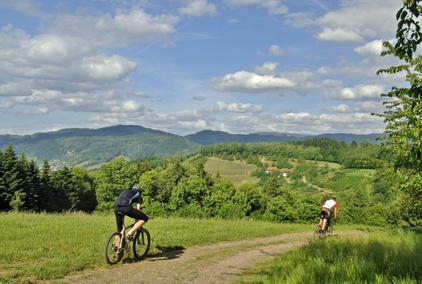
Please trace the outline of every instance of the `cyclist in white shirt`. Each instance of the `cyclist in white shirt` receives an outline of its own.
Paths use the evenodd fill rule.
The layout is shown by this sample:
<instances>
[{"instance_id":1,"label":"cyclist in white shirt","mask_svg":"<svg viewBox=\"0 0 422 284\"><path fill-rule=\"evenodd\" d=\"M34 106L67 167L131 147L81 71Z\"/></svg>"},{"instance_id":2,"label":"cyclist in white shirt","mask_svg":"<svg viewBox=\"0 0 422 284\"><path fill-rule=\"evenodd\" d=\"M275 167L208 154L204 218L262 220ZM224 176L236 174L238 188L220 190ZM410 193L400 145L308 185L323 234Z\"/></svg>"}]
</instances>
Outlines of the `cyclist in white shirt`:
<instances>
[{"instance_id":1,"label":"cyclist in white shirt","mask_svg":"<svg viewBox=\"0 0 422 284\"><path fill-rule=\"evenodd\" d=\"M320 235L321 234L323 234L327 221L330 217L331 213L331 209L334 208L334 220L338 219L337 218L338 205L336 201L336 196L334 195L332 195L331 199L327 200L324 204L321 210L321 212L319 224L321 227Z\"/></svg>"}]
</instances>

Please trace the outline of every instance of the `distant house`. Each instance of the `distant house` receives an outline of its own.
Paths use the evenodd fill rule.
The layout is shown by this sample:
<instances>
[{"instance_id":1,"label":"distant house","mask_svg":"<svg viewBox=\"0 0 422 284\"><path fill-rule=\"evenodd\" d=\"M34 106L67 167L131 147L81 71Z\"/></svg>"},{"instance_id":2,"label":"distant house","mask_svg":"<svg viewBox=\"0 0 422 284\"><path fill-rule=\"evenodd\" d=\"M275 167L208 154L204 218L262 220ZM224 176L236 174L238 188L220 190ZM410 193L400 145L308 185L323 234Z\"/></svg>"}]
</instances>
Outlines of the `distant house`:
<instances>
[{"instance_id":1,"label":"distant house","mask_svg":"<svg viewBox=\"0 0 422 284\"><path fill-rule=\"evenodd\" d=\"M293 171L290 169L279 169L276 167L269 167L266 169L266 173L268 174L273 171L277 171L281 173L284 176L282 177L286 177Z\"/></svg>"},{"instance_id":2,"label":"distant house","mask_svg":"<svg viewBox=\"0 0 422 284\"><path fill-rule=\"evenodd\" d=\"M280 170L276 167L269 167L266 169L266 173L270 173L272 171L278 171Z\"/></svg>"}]
</instances>

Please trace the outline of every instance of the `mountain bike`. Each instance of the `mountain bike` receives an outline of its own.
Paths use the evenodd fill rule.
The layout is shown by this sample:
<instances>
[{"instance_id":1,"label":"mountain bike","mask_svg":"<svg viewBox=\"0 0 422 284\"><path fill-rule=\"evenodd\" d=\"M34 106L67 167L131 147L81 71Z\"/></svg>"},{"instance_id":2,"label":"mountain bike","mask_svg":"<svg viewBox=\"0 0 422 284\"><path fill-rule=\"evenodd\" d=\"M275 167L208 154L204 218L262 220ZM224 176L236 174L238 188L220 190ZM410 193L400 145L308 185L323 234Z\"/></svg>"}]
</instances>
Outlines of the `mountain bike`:
<instances>
[{"instance_id":1,"label":"mountain bike","mask_svg":"<svg viewBox=\"0 0 422 284\"><path fill-rule=\"evenodd\" d=\"M323 230L321 233L321 226L318 224L314 230L313 235L314 233L314 239L323 239L328 236L332 236L333 234L334 228L333 230L333 225L335 221L334 219L328 217L324 232Z\"/></svg>"},{"instance_id":2,"label":"mountain bike","mask_svg":"<svg viewBox=\"0 0 422 284\"><path fill-rule=\"evenodd\" d=\"M105 258L108 264L113 265L120 261L123 257L125 252L130 254L130 243L133 242L132 246L134 255L136 259L141 260L145 258L150 248L150 244L151 240L149 231L142 227L136 231L132 240L127 239L124 237L128 229L132 228L134 224L132 224L125 228L124 221L125 214L118 212L122 219L123 227L121 231L112 233L107 239L105 246L104 253Z\"/></svg>"}]
</instances>

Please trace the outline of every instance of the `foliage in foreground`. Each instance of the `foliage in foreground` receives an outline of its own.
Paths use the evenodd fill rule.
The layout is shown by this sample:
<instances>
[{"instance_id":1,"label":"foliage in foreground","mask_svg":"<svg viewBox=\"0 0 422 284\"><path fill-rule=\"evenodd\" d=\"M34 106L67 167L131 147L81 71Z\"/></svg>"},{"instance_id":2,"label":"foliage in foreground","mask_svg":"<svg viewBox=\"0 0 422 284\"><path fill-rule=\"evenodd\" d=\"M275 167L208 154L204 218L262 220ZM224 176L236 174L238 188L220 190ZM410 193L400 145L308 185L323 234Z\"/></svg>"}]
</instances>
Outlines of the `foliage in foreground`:
<instances>
[{"instance_id":1,"label":"foliage in foreground","mask_svg":"<svg viewBox=\"0 0 422 284\"><path fill-rule=\"evenodd\" d=\"M347 238L331 238L324 241L317 241L278 257L269 264L262 265L257 269L248 273L242 278L241 283L260 283L264 284L285 283L419 283L422 276L422 235L410 232L396 231L391 233L379 233L367 236L360 236L353 239Z\"/></svg>"}]
</instances>

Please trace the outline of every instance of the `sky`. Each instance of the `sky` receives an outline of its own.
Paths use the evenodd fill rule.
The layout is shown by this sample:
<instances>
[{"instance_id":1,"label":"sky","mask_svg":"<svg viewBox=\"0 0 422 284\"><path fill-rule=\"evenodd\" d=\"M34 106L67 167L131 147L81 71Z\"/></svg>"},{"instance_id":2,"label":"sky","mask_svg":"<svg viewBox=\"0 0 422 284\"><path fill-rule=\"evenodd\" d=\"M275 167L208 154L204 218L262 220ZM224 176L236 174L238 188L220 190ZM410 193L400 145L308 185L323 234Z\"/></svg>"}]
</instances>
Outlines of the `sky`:
<instances>
[{"instance_id":1,"label":"sky","mask_svg":"<svg viewBox=\"0 0 422 284\"><path fill-rule=\"evenodd\" d=\"M0 0L0 134L24 135L70 128L100 128L115 125L137 125L184 136L204 130L222 131L234 134L266 132L309 134L336 133L368 134L384 132L385 125L380 117L370 114L385 112L383 102L387 99L379 95L405 82L404 75L376 74L377 70L398 64L393 57L380 57L383 40L394 41L396 26L395 14L401 6L401 0L162 0Z\"/></svg>"}]
</instances>

